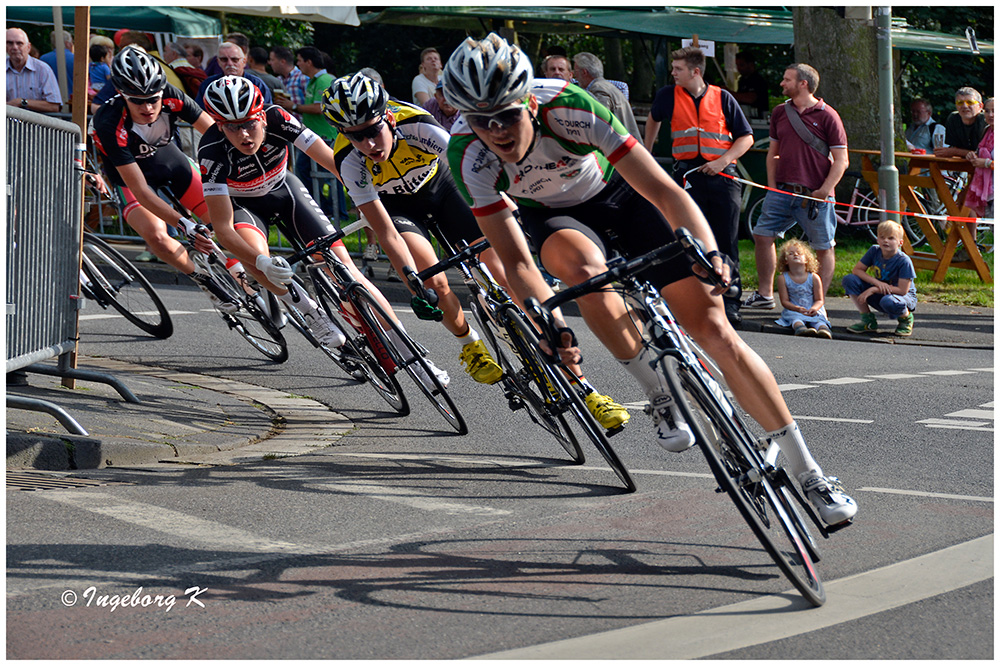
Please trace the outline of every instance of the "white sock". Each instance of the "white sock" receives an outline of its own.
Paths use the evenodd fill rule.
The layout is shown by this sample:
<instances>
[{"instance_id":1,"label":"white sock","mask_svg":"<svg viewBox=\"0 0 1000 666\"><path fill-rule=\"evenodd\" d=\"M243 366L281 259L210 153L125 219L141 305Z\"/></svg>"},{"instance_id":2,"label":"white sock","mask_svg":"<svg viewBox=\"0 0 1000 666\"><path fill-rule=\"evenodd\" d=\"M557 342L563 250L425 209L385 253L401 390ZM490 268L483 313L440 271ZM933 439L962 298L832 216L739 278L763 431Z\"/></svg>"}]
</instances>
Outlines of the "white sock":
<instances>
[{"instance_id":1,"label":"white sock","mask_svg":"<svg viewBox=\"0 0 1000 666\"><path fill-rule=\"evenodd\" d=\"M813 473L822 475L822 470L811 455L806 445L796 422L794 421L788 425L776 430L766 433L767 438L777 444L787 460L787 468L793 477L801 481L800 476L807 473Z\"/></svg>"},{"instance_id":2,"label":"white sock","mask_svg":"<svg viewBox=\"0 0 1000 666\"><path fill-rule=\"evenodd\" d=\"M295 282L290 282L287 286L287 293L276 296L287 304L305 312L310 312L316 310L318 305L309 295L305 290L300 288Z\"/></svg>"},{"instance_id":3,"label":"white sock","mask_svg":"<svg viewBox=\"0 0 1000 666\"><path fill-rule=\"evenodd\" d=\"M648 397L656 393L664 393L668 391L664 378L649 364L652 352L644 346L635 358L627 360L618 359L619 363L634 377Z\"/></svg>"},{"instance_id":4,"label":"white sock","mask_svg":"<svg viewBox=\"0 0 1000 666\"><path fill-rule=\"evenodd\" d=\"M467 344L480 340L480 336L478 334L476 330L469 325L469 330L465 335L459 336L455 336L460 343L463 347Z\"/></svg>"}]
</instances>

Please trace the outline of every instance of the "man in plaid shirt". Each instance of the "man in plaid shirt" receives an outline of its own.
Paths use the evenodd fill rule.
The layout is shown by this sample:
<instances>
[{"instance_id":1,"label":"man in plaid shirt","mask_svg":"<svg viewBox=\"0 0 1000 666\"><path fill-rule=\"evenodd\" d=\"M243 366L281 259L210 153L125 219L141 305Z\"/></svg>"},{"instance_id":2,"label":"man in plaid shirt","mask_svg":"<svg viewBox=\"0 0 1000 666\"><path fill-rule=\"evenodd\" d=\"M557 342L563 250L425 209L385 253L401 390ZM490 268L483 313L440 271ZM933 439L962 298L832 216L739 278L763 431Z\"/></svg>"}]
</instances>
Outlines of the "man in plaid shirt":
<instances>
[{"instance_id":1,"label":"man in plaid shirt","mask_svg":"<svg viewBox=\"0 0 1000 666\"><path fill-rule=\"evenodd\" d=\"M283 46L276 46L271 49L268 62L275 74L279 76L285 90L289 95L290 103L286 105L280 97L275 102L293 113L299 118L302 118L297 112L297 106L304 103L308 79L295 64L295 59L292 50Z\"/></svg>"}]
</instances>

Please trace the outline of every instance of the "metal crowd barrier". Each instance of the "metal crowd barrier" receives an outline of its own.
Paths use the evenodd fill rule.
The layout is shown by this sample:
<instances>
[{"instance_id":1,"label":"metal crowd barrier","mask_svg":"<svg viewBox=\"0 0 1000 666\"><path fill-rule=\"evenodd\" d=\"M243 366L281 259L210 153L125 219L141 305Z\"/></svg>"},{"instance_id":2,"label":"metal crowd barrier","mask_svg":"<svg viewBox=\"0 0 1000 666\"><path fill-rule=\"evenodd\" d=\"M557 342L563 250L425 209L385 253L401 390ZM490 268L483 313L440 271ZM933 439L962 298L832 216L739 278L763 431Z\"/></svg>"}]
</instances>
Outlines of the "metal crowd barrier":
<instances>
[{"instance_id":1,"label":"metal crowd barrier","mask_svg":"<svg viewBox=\"0 0 1000 666\"><path fill-rule=\"evenodd\" d=\"M113 376L70 368L70 354L76 347L79 294L79 260L81 249L81 174L75 162L83 157L79 128L72 123L14 107L6 109L7 151L6 320L6 368L9 389L27 371L104 382L112 385L130 402L138 400ZM49 412L68 429L79 434L87 434L64 410L51 403L8 393L6 403L10 407ZM59 358L59 368L38 364L52 358Z\"/></svg>"}]
</instances>

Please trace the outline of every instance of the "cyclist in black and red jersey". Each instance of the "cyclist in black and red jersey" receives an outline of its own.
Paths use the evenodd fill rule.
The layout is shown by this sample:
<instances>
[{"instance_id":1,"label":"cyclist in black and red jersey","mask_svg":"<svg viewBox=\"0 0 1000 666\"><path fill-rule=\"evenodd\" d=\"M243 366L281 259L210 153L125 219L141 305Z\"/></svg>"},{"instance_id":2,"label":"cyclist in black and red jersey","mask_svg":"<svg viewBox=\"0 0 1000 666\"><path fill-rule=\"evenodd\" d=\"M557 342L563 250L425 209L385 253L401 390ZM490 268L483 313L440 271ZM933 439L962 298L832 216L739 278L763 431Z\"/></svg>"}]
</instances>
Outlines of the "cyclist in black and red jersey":
<instances>
[{"instance_id":1,"label":"cyclist in black and red jersey","mask_svg":"<svg viewBox=\"0 0 1000 666\"><path fill-rule=\"evenodd\" d=\"M344 343L343 335L304 290L291 281L292 271L286 264L275 263L270 256L267 239L269 224L276 224L285 236L305 245L335 232L334 227L296 176L288 170L288 145L293 144L316 162L337 175L333 152L323 140L276 104L265 107L260 91L248 80L242 77L226 76L210 83L204 96L205 109L217 122L201 139L198 156L203 175L206 199L219 242L240 259L254 277L280 298L303 311L314 334L324 344L338 346ZM363 284L391 316L392 309L379 290L358 271L342 242L338 241L331 248L351 272L355 280ZM448 384L447 374L439 370L442 383Z\"/></svg>"},{"instance_id":2,"label":"cyclist in black and red jersey","mask_svg":"<svg viewBox=\"0 0 1000 666\"><path fill-rule=\"evenodd\" d=\"M156 195L155 188L167 188L191 213L210 223L196 165L172 142L177 118L189 122L200 132L206 131L214 122L185 93L169 85L159 64L139 47L129 46L122 50L112 61L111 78L119 93L97 110L92 121L91 135L104 163L107 174L112 183L120 188L125 202L123 218L145 241L151 252L192 279L205 291L220 310L232 313L237 306L220 286L208 275L197 270L183 246L168 234L167 224L174 226L193 239L198 249L207 253L211 248L207 239L194 233L195 224Z\"/></svg>"}]
</instances>

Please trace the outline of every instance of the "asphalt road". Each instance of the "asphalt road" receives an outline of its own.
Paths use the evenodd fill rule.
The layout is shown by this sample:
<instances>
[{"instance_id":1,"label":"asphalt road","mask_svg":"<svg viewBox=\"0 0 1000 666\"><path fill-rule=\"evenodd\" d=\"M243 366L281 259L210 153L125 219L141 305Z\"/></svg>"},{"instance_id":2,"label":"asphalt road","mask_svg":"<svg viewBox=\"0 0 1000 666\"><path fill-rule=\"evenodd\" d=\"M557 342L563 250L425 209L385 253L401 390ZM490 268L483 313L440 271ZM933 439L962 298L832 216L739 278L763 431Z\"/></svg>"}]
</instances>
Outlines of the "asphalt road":
<instances>
[{"instance_id":1,"label":"asphalt road","mask_svg":"<svg viewBox=\"0 0 1000 666\"><path fill-rule=\"evenodd\" d=\"M310 455L229 467L152 466L87 472L106 485L78 490L7 492L7 656L13 658L250 658L447 659L482 656L512 658L990 659L993 655L993 352L745 334L773 370L816 458L828 474L839 475L861 506L857 523L821 544L829 601L822 609L807 609L763 552L725 496L717 495L698 450L669 455L651 443L652 429L639 407L643 398L618 365L598 348L581 323L574 327L588 353L586 371L597 388L634 407L632 423L612 441L637 480L637 493L620 494L615 477L591 448L585 465L575 466L520 413L511 413L497 389L478 385L460 373L456 345L437 327L402 314L407 326L452 374L452 393L470 425L470 436L448 435L436 413L412 391L413 414L392 417L369 388L352 384L297 337L286 365L270 365L204 311L204 297L190 289L162 287L179 329L162 343L135 334L117 319L88 319L83 326L82 353L239 380L317 399L357 425L338 445Z\"/></svg>"}]
</instances>

